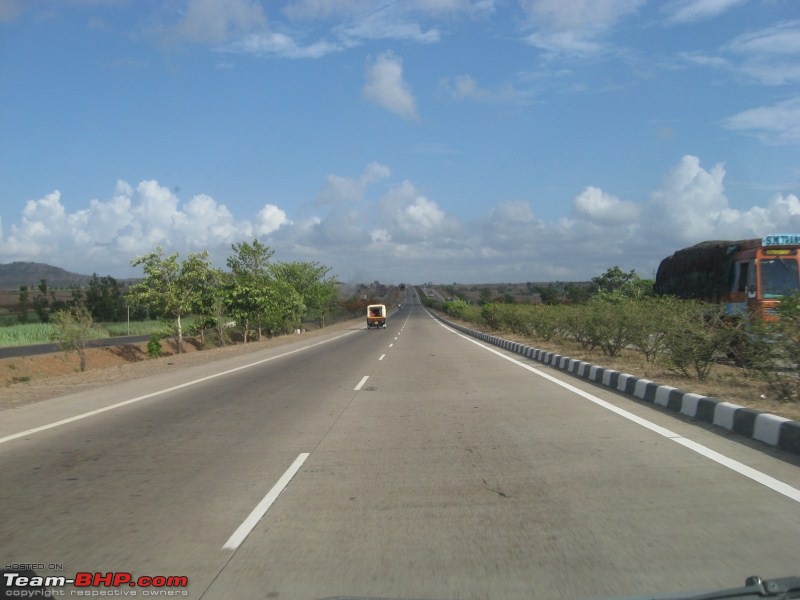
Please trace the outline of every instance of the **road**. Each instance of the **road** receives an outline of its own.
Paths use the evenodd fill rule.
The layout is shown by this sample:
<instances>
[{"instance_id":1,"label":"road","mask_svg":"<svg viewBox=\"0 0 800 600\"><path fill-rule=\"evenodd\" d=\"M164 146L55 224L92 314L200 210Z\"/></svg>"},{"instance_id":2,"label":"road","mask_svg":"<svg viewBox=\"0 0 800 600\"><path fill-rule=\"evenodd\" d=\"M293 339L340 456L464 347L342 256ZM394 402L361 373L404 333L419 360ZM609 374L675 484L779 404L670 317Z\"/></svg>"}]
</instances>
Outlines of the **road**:
<instances>
[{"instance_id":1,"label":"road","mask_svg":"<svg viewBox=\"0 0 800 600\"><path fill-rule=\"evenodd\" d=\"M45 564L36 573L68 576L77 572L128 572L136 576L186 576L189 583L183 597L213 599L370 597L389 598L592 598L740 586L748 575L771 577L800 574L800 495L800 466L790 458L753 448L595 386L476 343L431 318L409 291L402 309L389 318L386 330L351 329L196 368L0 412L0 554L6 563ZM733 468L708 459L701 447L724 455ZM763 484L753 472L785 485L784 494ZM146 589L125 586L99 590L142 594Z\"/></svg>"}]
</instances>

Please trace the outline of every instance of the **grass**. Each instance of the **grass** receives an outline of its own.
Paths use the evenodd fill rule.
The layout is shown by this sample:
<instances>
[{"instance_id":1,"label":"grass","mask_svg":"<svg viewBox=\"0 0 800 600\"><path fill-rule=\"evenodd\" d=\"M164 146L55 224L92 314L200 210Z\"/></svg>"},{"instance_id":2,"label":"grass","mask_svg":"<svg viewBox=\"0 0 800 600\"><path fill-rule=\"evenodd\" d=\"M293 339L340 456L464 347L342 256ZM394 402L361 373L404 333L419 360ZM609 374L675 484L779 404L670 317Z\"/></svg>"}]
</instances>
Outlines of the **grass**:
<instances>
[{"instance_id":1,"label":"grass","mask_svg":"<svg viewBox=\"0 0 800 600\"><path fill-rule=\"evenodd\" d=\"M51 343L55 327L49 323L29 323L27 324L19 324L0 327L0 347L4 347ZM151 335L152 333L164 331L166 327L163 321L151 320L152 321L130 322L130 335ZM128 335L128 323L97 323L97 337L102 338Z\"/></svg>"}]
</instances>

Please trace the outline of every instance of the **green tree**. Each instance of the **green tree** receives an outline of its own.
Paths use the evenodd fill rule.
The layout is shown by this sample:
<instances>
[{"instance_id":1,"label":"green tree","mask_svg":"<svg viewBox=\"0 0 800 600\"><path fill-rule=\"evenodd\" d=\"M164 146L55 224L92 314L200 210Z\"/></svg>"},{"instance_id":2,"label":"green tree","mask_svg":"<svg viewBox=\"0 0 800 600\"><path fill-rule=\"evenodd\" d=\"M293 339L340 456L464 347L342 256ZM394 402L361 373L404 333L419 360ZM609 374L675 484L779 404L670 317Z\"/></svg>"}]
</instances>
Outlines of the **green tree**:
<instances>
[{"instance_id":1,"label":"green tree","mask_svg":"<svg viewBox=\"0 0 800 600\"><path fill-rule=\"evenodd\" d=\"M536 290L540 297L542 304L549 305L554 305L559 304L562 294L556 287L551 284L550 285L537 287Z\"/></svg>"},{"instance_id":2,"label":"green tree","mask_svg":"<svg viewBox=\"0 0 800 600\"><path fill-rule=\"evenodd\" d=\"M53 339L59 343L63 350L68 351L74 350L78 353L80 361L80 371L86 371L86 350L89 342L97 337L95 327L90 313L82 306L73 306L66 309L59 310L52 315L52 321L54 328Z\"/></svg>"},{"instance_id":3,"label":"green tree","mask_svg":"<svg viewBox=\"0 0 800 600\"><path fill-rule=\"evenodd\" d=\"M136 258L132 263L133 266L142 266L145 274L143 280L130 288L129 295L132 300L146 306L155 314L163 318L173 320L177 351L184 352L182 318L186 316L197 303L198 297L209 278L210 265L207 251L192 253L181 263L178 259L178 252L165 257L162 247L158 247L156 251Z\"/></svg>"},{"instance_id":4,"label":"green tree","mask_svg":"<svg viewBox=\"0 0 800 600\"><path fill-rule=\"evenodd\" d=\"M270 271L276 279L286 282L300 295L306 311L302 318L311 318L318 319L320 327L324 327L326 317L334 311L336 304L336 289L334 279L328 276L330 268L314 262L289 262L287 263L277 263L270 265Z\"/></svg>"},{"instance_id":5,"label":"green tree","mask_svg":"<svg viewBox=\"0 0 800 600\"><path fill-rule=\"evenodd\" d=\"M275 252L255 239L251 243L243 242L232 245L233 255L229 256L226 262L231 272L231 277L226 288L226 302L230 313L242 329L245 344L248 338L248 333L251 327L256 327L260 338L264 317L272 300L269 290L272 280L268 261Z\"/></svg>"},{"instance_id":6,"label":"green tree","mask_svg":"<svg viewBox=\"0 0 800 600\"><path fill-rule=\"evenodd\" d=\"M208 272L208 277L205 284L201 286L192 310L198 318L196 324L201 337L201 341L205 344L205 332L208 328L216 331L219 344L225 346L228 338L226 327L228 311L226 300L226 288L229 284L230 276L219 269L211 268Z\"/></svg>"},{"instance_id":7,"label":"green tree","mask_svg":"<svg viewBox=\"0 0 800 600\"><path fill-rule=\"evenodd\" d=\"M40 321L44 323L48 322L49 320L51 309L51 301L55 301L55 294L49 288L46 279L41 279L37 287L38 293L33 300L33 307Z\"/></svg>"},{"instance_id":8,"label":"green tree","mask_svg":"<svg viewBox=\"0 0 800 600\"><path fill-rule=\"evenodd\" d=\"M87 289L85 302L88 309L96 321L114 322L123 320L126 310L125 301L116 279L111 276L98 277L97 273L94 273Z\"/></svg>"},{"instance_id":9,"label":"green tree","mask_svg":"<svg viewBox=\"0 0 800 600\"><path fill-rule=\"evenodd\" d=\"M783 296L778 307L778 319L774 321L758 321L753 323L746 346L746 360L758 373L778 399L785 402L796 402L800 401L800 335L800 293Z\"/></svg>"},{"instance_id":10,"label":"green tree","mask_svg":"<svg viewBox=\"0 0 800 600\"><path fill-rule=\"evenodd\" d=\"M20 313L18 317L20 322L24 324L28 322L29 300L29 290L27 285L22 285L19 289L19 307Z\"/></svg>"},{"instance_id":11,"label":"green tree","mask_svg":"<svg viewBox=\"0 0 800 600\"><path fill-rule=\"evenodd\" d=\"M640 298L653 295L653 280L644 280L633 270L627 273L621 270L619 266L615 266L610 268L603 274L591 280L597 287L597 295L609 295L628 298Z\"/></svg>"}]
</instances>

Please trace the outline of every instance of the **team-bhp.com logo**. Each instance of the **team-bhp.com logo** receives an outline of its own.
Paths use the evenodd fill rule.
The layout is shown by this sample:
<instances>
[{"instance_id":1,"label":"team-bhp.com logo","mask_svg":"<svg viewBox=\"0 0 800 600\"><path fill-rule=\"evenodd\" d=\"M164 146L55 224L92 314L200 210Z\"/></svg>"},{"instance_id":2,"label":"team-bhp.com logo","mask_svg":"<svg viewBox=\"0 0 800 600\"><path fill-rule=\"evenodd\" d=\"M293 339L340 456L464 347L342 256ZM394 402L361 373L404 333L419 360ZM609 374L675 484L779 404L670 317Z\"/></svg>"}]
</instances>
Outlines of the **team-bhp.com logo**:
<instances>
[{"instance_id":1,"label":"team-bhp.com logo","mask_svg":"<svg viewBox=\"0 0 800 600\"><path fill-rule=\"evenodd\" d=\"M63 576L40 576L30 571L14 572L4 571L2 575L2 589L8 598L28 598L70 596L98 597L103 596L155 596L168 597L187 596L188 580L187 576L144 576L134 577L130 572L79 572L70 578Z\"/></svg>"}]
</instances>

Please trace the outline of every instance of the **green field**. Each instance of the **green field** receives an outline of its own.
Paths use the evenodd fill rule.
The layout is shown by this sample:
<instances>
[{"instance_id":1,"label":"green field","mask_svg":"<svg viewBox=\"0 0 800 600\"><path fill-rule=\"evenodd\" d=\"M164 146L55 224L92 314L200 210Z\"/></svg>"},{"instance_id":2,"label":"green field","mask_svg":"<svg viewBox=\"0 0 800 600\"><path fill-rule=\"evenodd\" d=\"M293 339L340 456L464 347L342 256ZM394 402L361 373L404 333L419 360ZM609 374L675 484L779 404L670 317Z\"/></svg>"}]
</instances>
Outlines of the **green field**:
<instances>
[{"instance_id":1,"label":"green field","mask_svg":"<svg viewBox=\"0 0 800 600\"><path fill-rule=\"evenodd\" d=\"M53 341L54 326L49 323L29 323L0 327L0 347L15 346L48 343ZM146 321L131 322L129 327L127 323L103 323L97 324L97 338L103 338L130 335L151 335L152 333L164 331L167 326L161 321L152 320Z\"/></svg>"}]
</instances>

